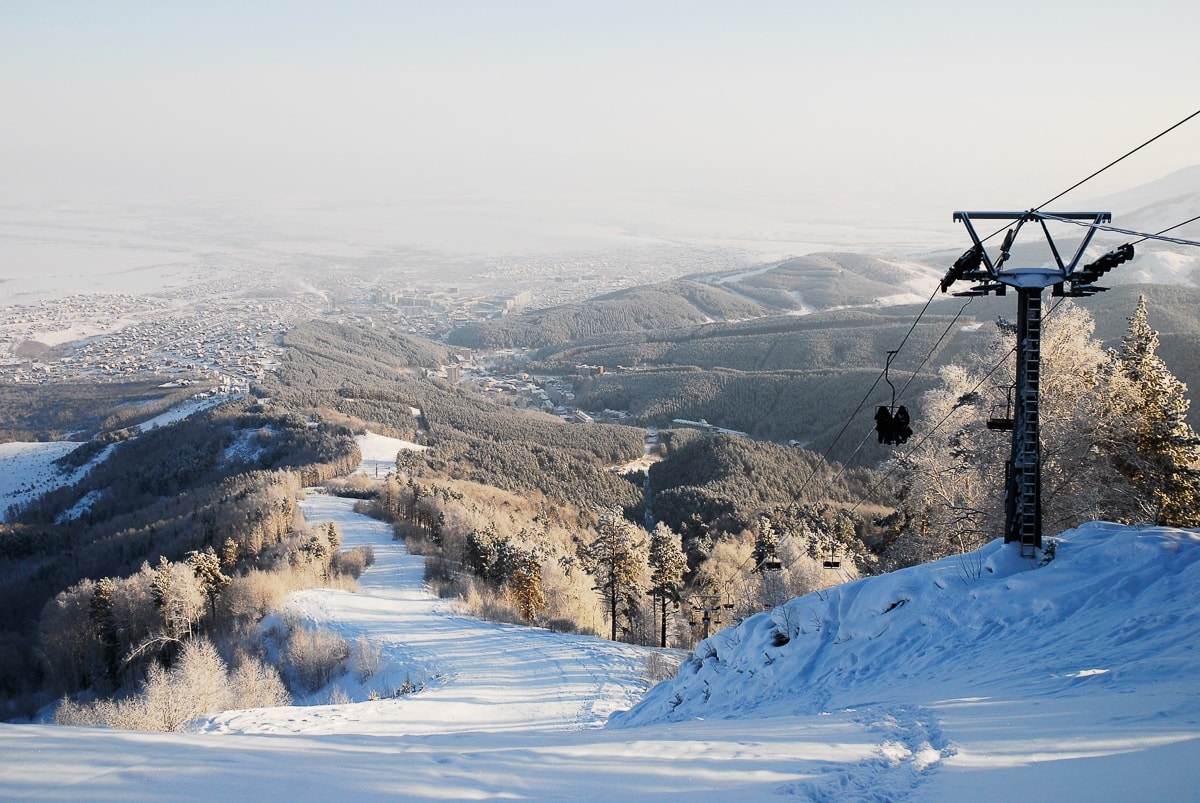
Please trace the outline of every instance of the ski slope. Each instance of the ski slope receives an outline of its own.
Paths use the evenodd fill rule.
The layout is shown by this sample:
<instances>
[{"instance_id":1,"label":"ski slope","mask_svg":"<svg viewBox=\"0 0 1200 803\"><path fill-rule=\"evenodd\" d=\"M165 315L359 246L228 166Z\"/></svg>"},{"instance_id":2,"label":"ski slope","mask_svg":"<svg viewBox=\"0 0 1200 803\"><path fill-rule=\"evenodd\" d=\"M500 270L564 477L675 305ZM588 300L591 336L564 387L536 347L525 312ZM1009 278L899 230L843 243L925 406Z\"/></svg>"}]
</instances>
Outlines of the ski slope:
<instances>
[{"instance_id":1,"label":"ski slope","mask_svg":"<svg viewBox=\"0 0 1200 803\"><path fill-rule=\"evenodd\" d=\"M240 712L217 715L201 725L200 730L223 733L352 733L361 731L415 734L562 729L602 726L612 712L630 707L644 693L645 648L525 627L493 623L455 614L449 602L435 598L423 588L424 558L409 555L402 542L391 540L391 526L352 512L353 500L313 493L300 505L308 522L335 521L341 530L344 547L371 545L377 562L362 575L358 592L315 589L291 594L286 610L306 622L335 630L350 642L363 636L384 647L380 673L362 684L346 676L336 683L355 704L311 705L266 711ZM407 683L423 690L397 698L392 692ZM371 703L371 693L393 699ZM328 690L312 696L317 700L329 699Z\"/></svg>"},{"instance_id":2,"label":"ski slope","mask_svg":"<svg viewBox=\"0 0 1200 803\"><path fill-rule=\"evenodd\" d=\"M338 521L346 545L372 544L378 560L360 579L361 591L309 590L289 597L291 614L382 645L381 671L363 683L349 674L336 682L352 703L325 706L329 689L290 707L209 715L186 734L151 734L39 725L0 725L0 797L9 799L198 800L275 796L295 800L471 799L752 800L1192 800L1200 790L1200 534L1186 531L1093 524L1061 536L1055 561L1038 569L997 542L972 555L860 581L791 602L703 641L675 679L642 696L644 648L472 619L423 591L421 559L407 555L387 526L352 512L351 501L313 494L302 505L308 519ZM398 697L385 696L407 680L424 688Z\"/></svg>"}]
</instances>

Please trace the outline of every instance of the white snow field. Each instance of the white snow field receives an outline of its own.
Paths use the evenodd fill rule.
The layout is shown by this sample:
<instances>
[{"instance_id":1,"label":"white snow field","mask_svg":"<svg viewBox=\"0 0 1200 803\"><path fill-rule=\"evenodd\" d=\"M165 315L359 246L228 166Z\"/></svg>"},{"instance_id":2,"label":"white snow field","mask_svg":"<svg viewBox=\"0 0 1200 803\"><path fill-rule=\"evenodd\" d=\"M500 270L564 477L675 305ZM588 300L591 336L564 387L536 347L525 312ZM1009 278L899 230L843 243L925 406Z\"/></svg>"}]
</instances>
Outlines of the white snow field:
<instances>
[{"instance_id":1,"label":"white snow field","mask_svg":"<svg viewBox=\"0 0 1200 803\"><path fill-rule=\"evenodd\" d=\"M355 474L365 474L374 478L382 478L395 471L398 453L402 451L424 451L427 447L408 441L368 432L354 437L360 449L361 461Z\"/></svg>"},{"instance_id":2,"label":"white snow field","mask_svg":"<svg viewBox=\"0 0 1200 803\"><path fill-rule=\"evenodd\" d=\"M0 522L4 521L10 504L20 506L41 495L60 487L77 475L81 476L83 472L62 472L54 462L77 448L82 442L58 442L13 442L0 444Z\"/></svg>"},{"instance_id":3,"label":"white snow field","mask_svg":"<svg viewBox=\"0 0 1200 803\"><path fill-rule=\"evenodd\" d=\"M62 470L54 462L82 445L83 441L56 441L52 442L12 442L0 444L0 522L5 521L10 506L21 506L50 491L79 481L96 465L107 458L112 447L103 450L81 468ZM136 426L140 432L167 425L235 397L221 396L183 402L167 411ZM66 518L80 515L81 510L71 512Z\"/></svg>"},{"instance_id":4,"label":"white snow field","mask_svg":"<svg viewBox=\"0 0 1200 803\"><path fill-rule=\"evenodd\" d=\"M648 650L597 639L479 621L459 614L421 589L421 559L408 556L386 526L351 512L351 501L313 494L303 504L308 519L338 521L347 546L371 542L379 561L360 578L361 592L310 590L290 597L291 612L354 637L362 633L384 646L381 673L362 685L351 675L338 681L353 703L227 712L211 715L186 734L153 734L42 725L0 725L0 797L16 799L160 800L177 799L396 800L400 799L757 800L1194 800L1200 795L1200 533L1093 524L1060 536L1055 561L1039 569L998 542L968 556L852 583L799 599L702 642L675 680L656 687L628 713L608 714L632 706L643 690L641 663ZM407 680L424 689L400 697L370 700Z\"/></svg>"}]
</instances>

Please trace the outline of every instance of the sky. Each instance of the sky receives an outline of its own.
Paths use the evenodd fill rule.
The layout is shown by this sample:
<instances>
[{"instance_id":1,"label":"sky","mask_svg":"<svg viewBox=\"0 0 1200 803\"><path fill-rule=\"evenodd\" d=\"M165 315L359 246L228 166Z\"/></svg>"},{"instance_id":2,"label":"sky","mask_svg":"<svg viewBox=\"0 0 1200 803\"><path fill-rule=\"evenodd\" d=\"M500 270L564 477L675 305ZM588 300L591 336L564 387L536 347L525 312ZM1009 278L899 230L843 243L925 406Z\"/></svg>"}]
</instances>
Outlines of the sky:
<instances>
[{"instance_id":1,"label":"sky","mask_svg":"<svg viewBox=\"0 0 1200 803\"><path fill-rule=\"evenodd\" d=\"M1 205L161 203L180 200L281 202L299 199L329 204L455 202L455 228L471 230L473 208L664 231L767 233L803 222L868 227L948 225L953 209L1030 208L1200 108L1194 77L1200 74L1200 8L1190 1L1010 3L1000 6L944 1L815 3L792 0L587 2L448 0L441 2L15 2L0 0ZM1092 183L1093 196L1142 184L1200 161L1200 118Z\"/></svg>"}]
</instances>

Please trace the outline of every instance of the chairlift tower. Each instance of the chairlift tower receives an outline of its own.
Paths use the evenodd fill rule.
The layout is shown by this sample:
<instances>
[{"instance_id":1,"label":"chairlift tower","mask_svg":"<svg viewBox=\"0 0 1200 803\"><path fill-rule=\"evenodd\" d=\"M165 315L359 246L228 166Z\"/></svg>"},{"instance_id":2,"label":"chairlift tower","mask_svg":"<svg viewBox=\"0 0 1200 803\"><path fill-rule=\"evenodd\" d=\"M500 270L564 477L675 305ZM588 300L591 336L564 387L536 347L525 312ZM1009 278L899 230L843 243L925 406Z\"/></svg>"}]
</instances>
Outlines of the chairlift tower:
<instances>
[{"instance_id":1,"label":"chairlift tower","mask_svg":"<svg viewBox=\"0 0 1200 803\"><path fill-rule=\"evenodd\" d=\"M963 223L974 245L957 260L940 284L944 293L958 279L980 282L957 296L1006 295L1009 288L1015 290L1018 302L1015 388L1013 401L1012 448L1006 468L1005 543L1018 542L1022 556L1033 557L1042 546L1041 506L1040 385L1042 322L1042 296L1048 286L1055 296L1085 297L1108 289L1094 284L1102 274L1133 256L1133 245L1126 245L1105 254L1093 263L1080 267L1079 263L1098 226L1112 220L1109 212L1048 213L1032 210L1025 212L954 212L954 221ZM1026 223L1039 223L1054 259L1054 267L1005 267L1015 238ZM1083 221L1088 228L1073 256L1065 261L1047 227L1046 220ZM979 220L1007 221L1016 225L1008 230L997 259L990 258L973 224Z\"/></svg>"}]
</instances>

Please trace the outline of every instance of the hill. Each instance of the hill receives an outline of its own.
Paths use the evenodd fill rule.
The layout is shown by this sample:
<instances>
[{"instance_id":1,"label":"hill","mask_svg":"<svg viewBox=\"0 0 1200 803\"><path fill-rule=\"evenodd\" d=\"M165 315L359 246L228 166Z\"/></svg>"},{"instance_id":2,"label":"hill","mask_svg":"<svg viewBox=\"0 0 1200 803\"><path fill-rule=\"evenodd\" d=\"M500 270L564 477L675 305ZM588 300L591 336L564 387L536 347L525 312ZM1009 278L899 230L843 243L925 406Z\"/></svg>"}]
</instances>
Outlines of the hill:
<instances>
[{"instance_id":1,"label":"hill","mask_svg":"<svg viewBox=\"0 0 1200 803\"><path fill-rule=\"evenodd\" d=\"M790 786L790 791L810 799L904 797L920 788L920 799L1015 798L1017 788L1037 789L1037 797L1102 800L1154 796L1152 785L1176 800L1195 792L1200 775L1194 761L1200 732L1200 659L1192 648L1200 634L1200 535L1193 531L1128 528L1096 522L1058 536L1053 560L1041 566L997 541L974 553L859 581L795 600L719 633L699 645L674 680L657 685L635 708L612 718L610 728L654 728L682 722L814 717L849 709L895 739L885 761L860 764L833 782L820 780ZM1137 765L1154 776L1123 777L1111 764L1078 760L1085 755L1105 755L1115 751L1140 754L1137 761L1118 762L1119 769ZM1034 772L1028 781L1006 768L1058 758L1058 768Z\"/></svg>"},{"instance_id":2,"label":"hill","mask_svg":"<svg viewBox=\"0 0 1200 803\"><path fill-rule=\"evenodd\" d=\"M920 306L844 309L802 316L778 316L651 333L619 334L539 350L536 371L569 373L579 363L606 365L611 370L578 382L577 402L587 409L622 409L630 412L635 423L668 427L673 418L698 419L777 441L797 440L818 452L827 448L854 408L879 377L888 353L908 337L889 374L917 418L921 394L937 382L937 371L946 364L964 362L970 352L981 349L992 336L996 319L1015 317L1012 298L979 298L964 306L965 298L937 297L914 329ZM1151 325L1160 332L1160 355L1175 374L1191 388L1200 388L1200 289L1185 286L1128 284L1086 300L1081 304L1096 319L1096 335L1109 347L1118 347L1139 296L1147 297ZM873 406L891 402L890 389L881 381L867 401L857 433L868 432ZM834 459L847 460L859 440L853 437L830 454ZM888 452L873 447L864 457L878 460ZM1200 426L1200 407L1192 408L1188 421ZM1047 296L1047 310L1057 300Z\"/></svg>"},{"instance_id":3,"label":"hill","mask_svg":"<svg viewBox=\"0 0 1200 803\"><path fill-rule=\"evenodd\" d=\"M889 260L849 253L818 253L748 270L698 274L673 281L627 289L576 304L563 305L460 326L446 336L450 344L477 348L551 348L614 336L685 329L713 323L734 322L782 314L800 315L840 308L903 304L920 300L933 284L935 269L911 260Z\"/></svg>"},{"instance_id":4,"label":"hill","mask_svg":"<svg viewBox=\"0 0 1200 803\"><path fill-rule=\"evenodd\" d=\"M271 792L297 800L479 798L592 799L600 789L616 799L759 800L781 794L811 800L962 800L966 799L1185 800L1200 786L1200 693L1196 685L1200 541L1193 532L1092 525L1061 536L1055 561L1037 569L996 542L973 555L863 581L800 599L712 636L686 661L677 678L654 688L638 706L600 726L608 710L642 686L634 671L637 648L516 626L489 624L454 613L416 588L421 571L383 527L352 514L349 501L322 497L305 503L314 518L335 518L351 545L374 544L381 561L362 575L363 591L309 590L292 598L292 613L353 638L362 633L383 646L381 673L370 685L348 674L336 680L348 701L228 712L199 724L202 733L161 734L38 725L0 725L0 787L17 798L86 796L121 800L206 799ZM371 694L406 677L426 688L397 698Z\"/></svg>"}]
</instances>

